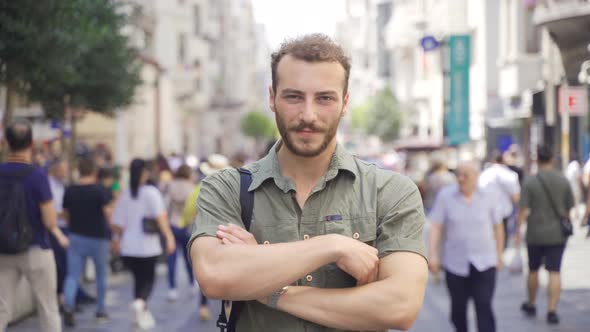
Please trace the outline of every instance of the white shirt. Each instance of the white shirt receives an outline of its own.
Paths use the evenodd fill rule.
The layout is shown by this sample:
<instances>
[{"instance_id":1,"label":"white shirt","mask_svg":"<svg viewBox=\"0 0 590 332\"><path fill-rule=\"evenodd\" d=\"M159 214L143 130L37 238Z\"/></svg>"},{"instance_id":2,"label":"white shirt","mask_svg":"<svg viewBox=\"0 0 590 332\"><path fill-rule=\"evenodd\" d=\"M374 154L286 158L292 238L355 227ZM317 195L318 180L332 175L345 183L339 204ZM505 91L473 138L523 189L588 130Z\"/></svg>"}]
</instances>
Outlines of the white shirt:
<instances>
[{"instance_id":1,"label":"white shirt","mask_svg":"<svg viewBox=\"0 0 590 332\"><path fill-rule=\"evenodd\" d=\"M52 194L54 206L56 211L59 216L63 211L63 199L65 192L65 185L60 181L52 176L48 176L49 180L50 188ZM58 225L61 227L65 227L68 225L61 216L58 220Z\"/></svg>"},{"instance_id":2,"label":"white shirt","mask_svg":"<svg viewBox=\"0 0 590 332\"><path fill-rule=\"evenodd\" d=\"M162 255L162 248L160 242L160 238L158 234L147 234L143 232L143 228L142 221L144 217L154 218L166 212L163 199L158 189L152 186L143 185L139 188L137 197L134 199L131 195L130 189L125 190L117 201L115 207L113 214L113 220L114 224L122 228L123 232L121 240L121 256L140 257L152 257Z\"/></svg>"},{"instance_id":3,"label":"white shirt","mask_svg":"<svg viewBox=\"0 0 590 332\"><path fill-rule=\"evenodd\" d=\"M501 224L502 220L498 208L487 192L479 190L474 194L471 200L467 201L459 190L457 184L441 189L429 214L429 218L433 224L444 224L444 236L442 264L447 271L460 276L468 277L471 264L480 272L496 266L498 258L494 230L494 225Z\"/></svg>"},{"instance_id":4,"label":"white shirt","mask_svg":"<svg viewBox=\"0 0 590 332\"><path fill-rule=\"evenodd\" d=\"M487 192L495 198L494 201L498 202L498 204L502 218L507 218L512 214L514 205L511 197L520 193L520 186L518 176L518 174L507 167L499 164L494 164L482 172L478 180L479 187Z\"/></svg>"}]
</instances>

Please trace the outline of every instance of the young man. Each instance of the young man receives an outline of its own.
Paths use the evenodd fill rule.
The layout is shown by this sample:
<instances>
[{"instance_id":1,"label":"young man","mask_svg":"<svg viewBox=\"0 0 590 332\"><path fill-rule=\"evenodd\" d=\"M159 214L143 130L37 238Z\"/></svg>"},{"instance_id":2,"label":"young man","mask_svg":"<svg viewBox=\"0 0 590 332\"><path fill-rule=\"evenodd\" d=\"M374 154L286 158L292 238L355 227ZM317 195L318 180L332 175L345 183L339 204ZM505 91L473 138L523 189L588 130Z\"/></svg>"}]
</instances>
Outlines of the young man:
<instances>
[{"instance_id":1,"label":"young man","mask_svg":"<svg viewBox=\"0 0 590 332\"><path fill-rule=\"evenodd\" d=\"M502 266L501 259L503 250L504 236L502 221L499 208L487 193L477 188L478 170L475 164L467 162L459 166L457 170L458 185L450 186L441 190L429 215L432 225L430 229L429 265L432 273L438 273L441 267L439 248L440 240L444 237L442 264L446 273L446 281L451 300L451 318L457 332L467 332L467 305L470 298L474 301L479 332L495 332L496 327L492 304L496 281L496 273Z\"/></svg>"},{"instance_id":2,"label":"young man","mask_svg":"<svg viewBox=\"0 0 590 332\"><path fill-rule=\"evenodd\" d=\"M530 177L524 182L518 217L518 228L527 221L526 240L529 262L529 272L527 282L528 298L526 302L522 304L521 309L527 316L532 317L536 315L536 297L539 284L538 271L543 262L549 273L548 300L548 310L546 319L549 324L559 324L559 318L556 312L561 290L560 267L567 239L562 232L560 222L561 216L569 216L570 211L574 206L574 197L567 179L559 172L554 169L553 162L553 151L547 146L540 146L537 152L539 168L538 174ZM516 232L516 245L521 243L520 233Z\"/></svg>"},{"instance_id":3,"label":"young man","mask_svg":"<svg viewBox=\"0 0 590 332\"><path fill-rule=\"evenodd\" d=\"M214 298L247 301L237 323L237 331L322 331L408 329L412 326L422 305L427 278L427 266L422 239L422 231L425 218L417 186L407 178L356 159L337 144L336 135L339 122L347 110L350 63L340 47L324 35L314 34L286 42L272 57L272 86L270 90L270 107L273 112L282 138L266 157L246 167L252 172L252 183L248 189L254 193L254 207L250 232L243 229L239 199L240 177L236 170L222 170L202 182L194 233L189 246L195 274L206 295Z\"/></svg>"},{"instance_id":4,"label":"young man","mask_svg":"<svg viewBox=\"0 0 590 332\"><path fill-rule=\"evenodd\" d=\"M26 214L33 231L33 240L29 248L21 253L15 254L0 254L0 331L4 331L12 314L13 305L16 300L14 292L20 279L23 274L29 282L37 302L37 310L39 314L41 330L56 332L61 331L61 322L58 308L57 291L57 280L55 262L49 239L50 232L64 248L68 246L68 240L58 227L57 217L48 179L44 171L31 165L33 140L31 123L24 120L17 120L5 128L5 136L10 151L7 162L0 165L0 175L3 175L1 185L13 185L4 181L20 181L26 197ZM19 180L14 180L18 174L25 175Z\"/></svg>"},{"instance_id":5,"label":"young man","mask_svg":"<svg viewBox=\"0 0 590 332\"><path fill-rule=\"evenodd\" d=\"M78 184L67 187L63 200L63 206L64 216L69 225L70 237L70 244L67 255L67 275L64 286L65 303L64 322L69 327L75 326L74 314L76 295L79 285L79 280L84 268L85 262L88 257L92 259L96 270L97 302L96 318L100 323L108 320L105 303L107 284L108 265L110 242L110 232L111 196L102 185L97 183L97 169L92 159L83 159L78 162L80 178Z\"/></svg>"}]
</instances>

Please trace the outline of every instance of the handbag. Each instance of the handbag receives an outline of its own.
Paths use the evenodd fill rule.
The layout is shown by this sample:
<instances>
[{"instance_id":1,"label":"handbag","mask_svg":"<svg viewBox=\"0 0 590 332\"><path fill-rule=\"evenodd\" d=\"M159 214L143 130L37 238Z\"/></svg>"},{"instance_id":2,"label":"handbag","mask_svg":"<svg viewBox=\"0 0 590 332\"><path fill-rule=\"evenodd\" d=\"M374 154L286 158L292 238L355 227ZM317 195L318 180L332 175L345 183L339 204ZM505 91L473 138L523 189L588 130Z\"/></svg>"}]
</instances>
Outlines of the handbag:
<instances>
[{"instance_id":1,"label":"handbag","mask_svg":"<svg viewBox=\"0 0 590 332\"><path fill-rule=\"evenodd\" d=\"M144 217L142 220L142 228L144 233L149 234L160 234L160 229L157 222L156 218Z\"/></svg>"},{"instance_id":2,"label":"handbag","mask_svg":"<svg viewBox=\"0 0 590 332\"><path fill-rule=\"evenodd\" d=\"M560 214L556 208L555 204L551 195L545 183L542 179L540 175L536 175L539 180L547 197L548 197L550 204L555 214L558 216L561 230L563 235L566 237L573 235L573 225L569 217L560 215Z\"/></svg>"}]
</instances>

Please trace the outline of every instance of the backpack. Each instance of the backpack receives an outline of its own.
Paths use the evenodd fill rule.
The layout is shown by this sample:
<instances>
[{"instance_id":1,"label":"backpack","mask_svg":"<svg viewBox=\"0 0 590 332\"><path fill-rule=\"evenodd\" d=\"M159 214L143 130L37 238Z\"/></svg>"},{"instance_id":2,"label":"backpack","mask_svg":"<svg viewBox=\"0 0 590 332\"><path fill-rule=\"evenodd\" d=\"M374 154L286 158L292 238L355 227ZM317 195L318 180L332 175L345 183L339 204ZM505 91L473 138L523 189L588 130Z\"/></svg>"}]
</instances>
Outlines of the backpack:
<instances>
[{"instance_id":1,"label":"backpack","mask_svg":"<svg viewBox=\"0 0 590 332\"><path fill-rule=\"evenodd\" d=\"M35 168L32 166L28 165L15 172L0 172L0 253L5 254L18 254L28 249L33 239L33 230L29 218L27 208L27 197L23 183L27 176L30 175Z\"/></svg>"},{"instance_id":2,"label":"backpack","mask_svg":"<svg viewBox=\"0 0 590 332\"><path fill-rule=\"evenodd\" d=\"M243 168L237 169L240 174L240 197L239 197L241 208L241 218L246 230L249 231L251 223L254 201L254 192L249 192L248 189L252 181L252 176L251 172ZM238 319L245 303L244 301L234 301L234 302L223 300L221 306L221 311L217 323L217 327L219 327L221 332L235 332ZM229 317L226 317L225 307L231 304L231 307Z\"/></svg>"}]
</instances>

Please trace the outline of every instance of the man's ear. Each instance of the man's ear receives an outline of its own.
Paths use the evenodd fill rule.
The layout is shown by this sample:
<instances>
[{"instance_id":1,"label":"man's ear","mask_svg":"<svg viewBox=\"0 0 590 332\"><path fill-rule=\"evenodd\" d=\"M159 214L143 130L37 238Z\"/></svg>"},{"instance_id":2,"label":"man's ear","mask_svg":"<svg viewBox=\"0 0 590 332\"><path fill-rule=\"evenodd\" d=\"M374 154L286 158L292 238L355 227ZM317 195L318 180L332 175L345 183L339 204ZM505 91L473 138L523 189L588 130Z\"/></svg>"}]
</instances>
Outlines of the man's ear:
<instances>
[{"instance_id":1,"label":"man's ear","mask_svg":"<svg viewBox=\"0 0 590 332\"><path fill-rule=\"evenodd\" d=\"M274 112L276 111L275 106L275 95L272 86L269 86L269 105L272 112Z\"/></svg>"},{"instance_id":2,"label":"man's ear","mask_svg":"<svg viewBox=\"0 0 590 332\"><path fill-rule=\"evenodd\" d=\"M349 93L348 91L347 91L343 99L343 107L341 115L341 117L344 117L348 111Z\"/></svg>"}]
</instances>

